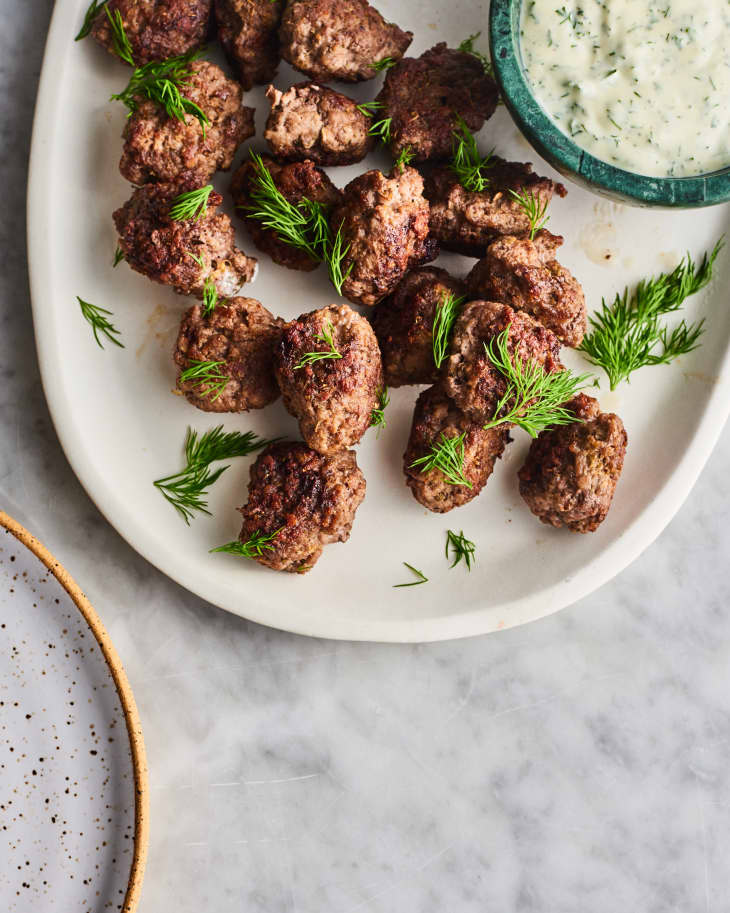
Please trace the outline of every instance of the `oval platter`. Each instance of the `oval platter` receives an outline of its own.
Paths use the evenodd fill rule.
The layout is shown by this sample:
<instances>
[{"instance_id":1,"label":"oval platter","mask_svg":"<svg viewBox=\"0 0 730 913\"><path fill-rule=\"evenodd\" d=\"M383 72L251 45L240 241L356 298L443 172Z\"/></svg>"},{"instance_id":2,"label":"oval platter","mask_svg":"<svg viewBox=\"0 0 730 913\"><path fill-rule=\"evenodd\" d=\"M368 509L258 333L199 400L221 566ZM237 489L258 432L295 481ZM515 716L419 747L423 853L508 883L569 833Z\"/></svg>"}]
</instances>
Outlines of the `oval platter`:
<instances>
[{"instance_id":1,"label":"oval platter","mask_svg":"<svg viewBox=\"0 0 730 913\"><path fill-rule=\"evenodd\" d=\"M394 390L383 433L368 432L357 453L369 487L347 544L329 546L314 570L306 575L279 574L210 549L237 536L237 507L244 503L251 458L235 460L210 492L211 517L199 516L187 527L153 487L152 481L179 469L187 426L203 431L219 423L171 393L175 382L171 353L180 317L190 302L132 272L124 265L111 269L116 240L110 214L131 192L117 170L125 111L107 99L125 84L129 72L90 42L73 43L85 0L57 0L47 47L35 120L29 191L29 244L34 321L44 388L60 440L75 472L104 515L136 550L176 581L210 602L258 622L307 635L385 641L426 641L486 633L542 617L590 593L636 558L657 536L687 496L719 435L730 406L728 277L730 256L719 259L714 283L687 303L684 316L707 318L702 347L673 365L643 369L613 394L598 369L602 408L620 413L630 436L626 463L611 512L598 533L582 536L542 526L521 503L516 476L530 442L520 431L479 499L448 515L432 515L415 503L404 484L401 466L417 388ZM646 275L673 268L687 249L697 258L729 227L728 206L690 213L641 210L606 201L572 185L568 197L552 204L549 229L566 237L559 259L583 282L590 310ZM453 46L481 29L480 48L487 50L488 3L459 0L451 7L435 0L379 0L382 13L415 33L410 53L418 54L442 39ZM293 274L260 255L258 276L247 292L286 320L337 300L323 273ZM484 152L493 147L506 158L533 162L538 173L557 176L526 143L502 106L478 137ZM264 436L298 436L295 423L279 403L263 411L225 417L225 429L252 430ZM76 295L112 311L126 347L99 349L79 312ZM444 537L448 528L462 531L477 544L476 567L450 569L444 558ZM387 156L377 151L359 166L327 170L339 187L367 168L389 168ZM245 96L257 110L257 136L261 136L267 108L261 86ZM475 261L443 253L437 262L462 277ZM381 78L344 90L362 102L376 95ZM428 584L393 589L410 578L404 560L425 572ZM283 89L301 78L283 64L274 83ZM224 208L233 215L226 174L214 181L226 198ZM251 254L256 252L239 225L238 245ZM571 351L565 360L570 368L590 369Z\"/></svg>"}]
</instances>

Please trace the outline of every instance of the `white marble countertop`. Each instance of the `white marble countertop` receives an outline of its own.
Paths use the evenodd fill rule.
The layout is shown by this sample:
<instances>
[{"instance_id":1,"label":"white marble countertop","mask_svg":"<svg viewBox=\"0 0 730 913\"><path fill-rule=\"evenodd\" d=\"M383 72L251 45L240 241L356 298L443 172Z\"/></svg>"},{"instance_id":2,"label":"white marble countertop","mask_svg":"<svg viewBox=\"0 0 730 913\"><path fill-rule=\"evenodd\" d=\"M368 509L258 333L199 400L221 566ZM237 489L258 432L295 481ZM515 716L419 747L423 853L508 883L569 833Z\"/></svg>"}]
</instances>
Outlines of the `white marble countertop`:
<instances>
[{"instance_id":1,"label":"white marble countertop","mask_svg":"<svg viewBox=\"0 0 730 913\"><path fill-rule=\"evenodd\" d=\"M80 582L101 615L126 665L143 718L151 775L151 844L141 913L350 913L472 913L524 911L580 913L725 911L730 893L730 777L727 760L730 743L730 480L730 433L727 429L689 500L659 540L623 576L575 606L539 623L485 638L426 646L357 645L309 640L258 627L199 602L138 557L103 520L72 474L59 447L40 387L28 298L24 235L25 180L33 106L50 1L13 4L12 23L0 32L0 176L5 197L0 219L0 504L38 535Z\"/></svg>"}]
</instances>

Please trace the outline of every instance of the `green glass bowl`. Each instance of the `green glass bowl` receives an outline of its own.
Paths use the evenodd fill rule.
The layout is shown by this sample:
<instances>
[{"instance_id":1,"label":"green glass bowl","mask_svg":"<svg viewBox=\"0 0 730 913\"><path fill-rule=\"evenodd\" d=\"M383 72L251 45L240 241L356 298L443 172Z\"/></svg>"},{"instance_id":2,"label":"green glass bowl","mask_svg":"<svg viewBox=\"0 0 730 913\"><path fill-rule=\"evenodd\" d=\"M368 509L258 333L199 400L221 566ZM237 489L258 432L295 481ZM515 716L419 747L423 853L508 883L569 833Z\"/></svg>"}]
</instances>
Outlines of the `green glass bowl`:
<instances>
[{"instance_id":1,"label":"green glass bowl","mask_svg":"<svg viewBox=\"0 0 730 913\"><path fill-rule=\"evenodd\" d=\"M678 178L658 178L632 173L595 158L577 145L556 126L536 100L524 72L519 41L522 0L490 0L490 46L494 72L504 102L522 133L534 148L564 176L592 191L630 204L651 207L695 208L730 201L730 166L708 174Z\"/></svg>"}]
</instances>

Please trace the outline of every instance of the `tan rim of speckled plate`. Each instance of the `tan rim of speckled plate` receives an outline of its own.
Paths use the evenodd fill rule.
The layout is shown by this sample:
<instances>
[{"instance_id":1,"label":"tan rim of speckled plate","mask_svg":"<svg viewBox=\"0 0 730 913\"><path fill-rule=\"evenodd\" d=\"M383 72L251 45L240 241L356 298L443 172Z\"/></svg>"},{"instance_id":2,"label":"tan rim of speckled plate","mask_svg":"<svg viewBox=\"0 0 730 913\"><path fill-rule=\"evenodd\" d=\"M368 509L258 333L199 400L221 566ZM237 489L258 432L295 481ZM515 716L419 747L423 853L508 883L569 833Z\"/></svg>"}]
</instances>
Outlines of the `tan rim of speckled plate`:
<instances>
[{"instance_id":1,"label":"tan rim of speckled plate","mask_svg":"<svg viewBox=\"0 0 730 913\"><path fill-rule=\"evenodd\" d=\"M123 913L133 913L138 906L146 861L149 838L149 794L147 762L140 720L134 697L122 663L100 618L82 591L67 571L41 543L24 528L0 509L0 525L12 534L39 559L54 576L69 595L86 621L100 648L112 675L124 714L130 743L135 783L135 821L134 850L128 887L122 909Z\"/></svg>"}]
</instances>

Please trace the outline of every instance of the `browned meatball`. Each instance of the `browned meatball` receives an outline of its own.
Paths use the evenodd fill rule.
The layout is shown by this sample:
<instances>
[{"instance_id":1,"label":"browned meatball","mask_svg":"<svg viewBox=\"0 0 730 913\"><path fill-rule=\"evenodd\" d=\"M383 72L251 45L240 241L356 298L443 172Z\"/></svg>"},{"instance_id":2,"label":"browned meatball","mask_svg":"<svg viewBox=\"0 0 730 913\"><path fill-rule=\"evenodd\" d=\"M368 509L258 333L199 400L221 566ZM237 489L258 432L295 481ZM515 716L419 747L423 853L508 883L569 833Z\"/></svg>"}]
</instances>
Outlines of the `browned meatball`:
<instances>
[{"instance_id":1,"label":"browned meatball","mask_svg":"<svg viewBox=\"0 0 730 913\"><path fill-rule=\"evenodd\" d=\"M190 190L190 186L161 183L145 185L135 190L129 200L112 214L119 236L118 244L131 268L155 281L172 287L180 294L190 294L202 299L205 284L212 281L221 297L232 297L238 294L244 284L253 279L257 262L235 247L233 227L228 216L215 211L222 201L222 197L214 191L209 195L206 214L198 219L172 220L169 213L179 193Z\"/></svg>"},{"instance_id":2,"label":"browned meatball","mask_svg":"<svg viewBox=\"0 0 730 913\"><path fill-rule=\"evenodd\" d=\"M291 269L310 271L316 269L320 261L311 257L306 251L294 247L279 238L275 231L263 227L261 221L252 217L249 208L254 205L251 195L252 183L257 173L254 161L247 161L239 167L232 178L231 189L237 212L244 222L257 248L269 254L276 263ZM311 161L298 162L282 165L263 155L262 161L270 173L275 185L288 201L295 204L305 198L322 204L329 210L339 201L341 194L326 174Z\"/></svg>"},{"instance_id":3,"label":"browned meatball","mask_svg":"<svg viewBox=\"0 0 730 913\"><path fill-rule=\"evenodd\" d=\"M465 291L464 283L440 268L427 266L409 271L392 294L377 305L373 313L372 322L380 347L386 384L392 388L410 384L426 384L435 383L439 376L434 360L433 343L433 325L437 310L448 296L459 298L463 296Z\"/></svg>"},{"instance_id":4,"label":"browned meatball","mask_svg":"<svg viewBox=\"0 0 730 913\"><path fill-rule=\"evenodd\" d=\"M396 24L386 22L378 11L365 0L288 0L282 19L280 34L281 56L294 67L313 79L325 81L334 80L356 82L373 78L376 74L373 64L385 58L400 59L412 40L412 33L403 31Z\"/></svg>"},{"instance_id":5,"label":"browned meatball","mask_svg":"<svg viewBox=\"0 0 730 913\"><path fill-rule=\"evenodd\" d=\"M239 539L245 543L253 537L273 537L259 549L261 554L254 559L271 569L302 573L308 571L320 557L325 544L348 540L356 510L365 496L366 483L353 451L344 451L328 456L319 454L300 442L281 442L270 445L258 457L251 468L247 504L239 509L244 519Z\"/></svg>"},{"instance_id":6,"label":"browned meatball","mask_svg":"<svg viewBox=\"0 0 730 913\"><path fill-rule=\"evenodd\" d=\"M139 66L183 54L202 46L206 37L211 8L211 0L110 0L101 9L91 28L92 37L109 51L115 53L109 16L119 11L135 65Z\"/></svg>"},{"instance_id":7,"label":"browned meatball","mask_svg":"<svg viewBox=\"0 0 730 913\"><path fill-rule=\"evenodd\" d=\"M413 153L416 161L449 158L452 151L454 130L460 116L472 132L480 130L485 122L495 111L498 100L498 91L495 81L485 73L483 65L474 55L448 48L443 41L417 58L404 58L388 71L378 99L384 106L383 116L392 117L390 148L395 158L407 147Z\"/></svg>"},{"instance_id":8,"label":"browned meatball","mask_svg":"<svg viewBox=\"0 0 730 913\"><path fill-rule=\"evenodd\" d=\"M486 422L492 419L499 400L505 393L507 382L488 357L484 347L509 327L507 349L510 355L518 354L522 360L536 362L548 373L564 370L559 358L560 343L555 335L524 312L516 311L508 306L494 302L472 301L465 305L454 325L449 356L445 364L444 390L458 406L476 421Z\"/></svg>"},{"instance_id":9,"label":"browned meatball","mask_svg":"<svg viewBox=\"0 0 730 913\"><path fill-rule=\"evenodd\" d=\"M428 204L422 195L423 184L421 176L414 169L406 167L402 170L395 169L389 178L377 170L369 171L357 177L345 187L341 204L334 209L330 218L330 227L333 235L341 229L343 250L348 248L342 264L343 274L350 271L342 286L342 294L352 302L372 306L391 292L409 269L434 259L438 253L438 245L429 238L428 220L429 216Z\"/></svg>"},{"instance_id":10,"label":"browned meatball","mask_svg":"<svg viewBox=\"0 0 730 913\"><path fill-rule=\"evenodd\" d=\"M199 304L192 306L183 317L173 357L179 368L177 386L190 402L201 410L209 412L240 412L264 407L278 398L279 390L273 370L274 349L280 338L283 321L275 317L256 299L238 297L219 303L211 314L206 315ZM218 362L212 369L216 377L220 375L228 380L222 388L219 383L198 379L181 381L182 371L195 366L196 362Z\"/></svg>"},{"instance_id":11,"label":"browned meatball","mask_svg":"<svg viewBox=\"0 0 730 913\"><path fill-rule=\"evenodd\" d=\"M272 104L264 135L273 154L280 160L296 160L308 159L319 165L344 165L359 162L373 146L374 138L369 135L371 120L358 107L355 101L332 89L308 81L293 86L284 93L270 85L266 94Z\"/></svg>"},{"instance_id":12,"label":"browned meatball","mask_svg":"<svg viewBox=\"0 0 730 913\"><path fill-rule=\"evenodd\" d=\"M483 192L465 190L449 166L441 166L431 169L426 176L424 193L431 205L430 224L431 232L444 248L469 256L484 257L487 245L501 235L528 237L530 225L529 220L523 209L511 195L510 190L523 194L533 194L542 204L549 202L554 194L564 197L567 192L563 185L534 173L530 163L507 162L494 155L490 161L491 166L483 172L490 182Z\"/></svg>"},{"instance_id":13,"label":"browned meatball","mask_svg":"<svg viewBox=\"0 0 730 913\"><path fill-rule=\"evenodd\" d=\"M152 101L141 101L126 123L123 135L125 141L119 170L127 180L138 185L153 181L175 182L183 181L198 185L206 184L215 171L229 169L237 149L244 140L254 135L254 109L242 106L242 90L239 84L227 78L219 67L201 59L191 64L192 75L183 91L185 97L196 103L211 121L203 128L196 118L188 113L183 121L168 116L160 105Z\"/></svg>"},{"instance_id":14,"label":"browned meatball","mask_svg":"<svg viewBox=\"0 0 730 913\"><path fill-rule=\"evenodd\" d=\"M421 393L416 404L410 436L404 458L404 469L407 484L416 500L431 511L443 513L468 503L481 492L510 439L508 430L502 426L487 430L460 411L436 385ZM452 484L441 470L436 468L423 472L421 466L413 466L414 461L430 454L434 445L438 445L445 438L450 440L462 437L463 446L457 444L457 452L463 452L462 476L470 485Z\"/></svg>"},{"instance_id":15,"label":"browned meatball","mask_svg":"<svg viewBox=\"0 0 730 913\"><path fill-rule=\"evenodd\" d=\"M576 423L542 431L531 445L525 464L519 471L520 493L532 512L544 523L557 527L566 526L574 532L594 532L607 516L622 469L627 445L627 435L621 419L613 413L602 413L595 399L580 393L566 405L577 417Z\"/></svg>"},{"instance_id":16,"label":"browned meatball","mask_svg":"<svg viewBox=\"0 0 730 913\"><path fill-rule=\"evenodd\" d=\"M309 446L321 453L330 453L345 449L359 442L371 422L372 411L378 406L378 395L383 387L382 365L377 341L369 322L347 305L333 305L302 316L284 326L281 340L276 350L275 371L287 410L298 419L302 436ZM312 360L306 358L307 353L332 352L334 357Z\"/></svg>"},{"instance_id":17,"label":"browned meatball","mask_svg":"<svg viewBox=\"0 0 730 913\"><path fill-rule=\"evenodd\" d=\"M587 319L584 293L580 285L570 272L554 259L554 251L562 242L562 238L543 230L539 232L534 241L507 236L500 238L489 246L485 257L474 266L466 280L470 297L502 302L518 310L525 311L554 333L567 346L578 347L586 331Z\"/></svg>"},{"instance_id":18,"label":"browned meatball","mask_svg":"<svg viewBox=\"0 0 730 913\"><path fill-rule=\"evenodd\" d=\"M255 84L264 84L270 81L276 73L279 61L278 32L283 6L282 0L214 0L214 12L218 29L218 36L228 59L235 68L242 86L248 90Z\"/></svg>"}]
</instances>

